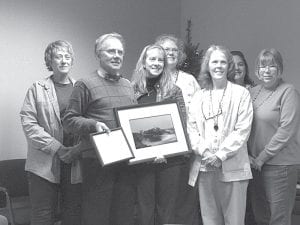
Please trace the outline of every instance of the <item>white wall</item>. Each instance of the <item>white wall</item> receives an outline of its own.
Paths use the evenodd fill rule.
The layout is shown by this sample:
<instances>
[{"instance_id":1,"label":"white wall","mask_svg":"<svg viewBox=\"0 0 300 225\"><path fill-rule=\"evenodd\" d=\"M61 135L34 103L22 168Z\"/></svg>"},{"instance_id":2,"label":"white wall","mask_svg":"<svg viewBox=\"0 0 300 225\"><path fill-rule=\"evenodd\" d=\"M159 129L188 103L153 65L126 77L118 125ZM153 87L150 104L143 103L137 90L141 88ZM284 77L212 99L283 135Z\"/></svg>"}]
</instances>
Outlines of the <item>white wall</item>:
<instances>
[{"instance_id":1,"label":"white wall","mask_svg":"<svg viewBox=\"0 0 300 225\"><path fill-rule=\"evenodd\" d=\"M26 91L33 81L37 80L50 74L44 67L43 54L47 44L58 39L65 39L72 43L76 55L75 64L71 74L77 79L92 71L96 68L97 64L93 54L94 42L99 35L114 31L121 33L126 40L127 47L124 64L123 73L129 78L142 48L148 43L152 43L157 35L164 33L173 33L179 36L180 30L180 0L58 0L52 1L46 0L0 0L0 87L0 159L26 158L26 141L20 125L19 111L24 99Z\"/></svg>"},{"instance_id":2,"label":"white wall","mask_svg":"<svg viewBox=\"0 0 300 225\"><path fill-rule=\"evenodd\" d=\"M257 56L260 51L265 48L276 48L282 53L284 60L284 73L283 75L285 80L292 83L300 90L300 86L299 63L300 59L299 55L300 49L300 1L298 0L200 0L181 0L181 34L185 35L186 20L191 18L193 25L192 32L193 42L200 42L200 47L205 49L212 44L221 44L226 46L232 50L240 50L245 54L250 68L251 76L253 76L254 63Z\"/></svg>"}]
</instances>

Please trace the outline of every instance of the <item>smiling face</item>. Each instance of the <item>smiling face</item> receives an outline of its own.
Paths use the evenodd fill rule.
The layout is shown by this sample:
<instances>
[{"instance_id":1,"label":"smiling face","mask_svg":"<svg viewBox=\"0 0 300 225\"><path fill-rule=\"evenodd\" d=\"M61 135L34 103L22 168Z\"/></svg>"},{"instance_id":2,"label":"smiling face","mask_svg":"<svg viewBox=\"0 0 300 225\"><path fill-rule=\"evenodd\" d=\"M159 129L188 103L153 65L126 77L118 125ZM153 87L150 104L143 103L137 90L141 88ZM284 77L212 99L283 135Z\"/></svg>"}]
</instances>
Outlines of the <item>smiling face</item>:
<instances>
[{"instance_id":1,"label":"smiling face","mask_svg":"<svg viewBox=\"0 0 300 225\"><path fill-rule=\"evenodd\" d=\"M268 88L270 88L276 85L281 77L281 75L279 72L278 67L275 63L274 60L270 59L271 60L265 60L260 62L259 67L259 78L263 83L264 86Z\"/></svg>"},{"instance_id":2,"label":"smiling face","mask_svg":"<svg viewBox=\"0 0 300 225\"><path fill-rule=\"evenodd\" d=\"M178 62L178 47L175 42L169 39L166 39L160 44L165 51L167 56L168 64L169 67L171 67L175 68Z\"/></svg>"},{"instance_id":3,"label":"smiling face","mask_svg":"<svg viewBox=\"0 0 300 225\"><path fill-rule=\"evenodd\" d=\"M244 82L244 80L246 72L246 68L245 64L243 60L240 56L236 55L233 55L233 60L235 67L235 73L234 80L237 81L242 81L243 84Z\"/></svg>"},{"instance_id":4,"label":"smiling face","mask_svg":"<svg viewBox=\"0 0 300 225\"><path fill-rule=\"evenodd\" d=\"M216 82L220 83L225 82L227 81L228 63L227 59L223 52L219 51L220 50L217 50L213 51L210 57L208 65L209 66L209 70L213 83Z\"/></svg>"},{"instance_id":5,"label":"smiling face","mask_svg":"<svg viewBox=\"0 0 300 225\"><path fill-rule=\"evenodd\" d=\"M67 75L70 71L72 67L73 63L73 60L71 55L66 48L60 48L53 52L51 63L51 67L54 75Z\"/></svg>"},{"instance_id":6,"label":"smiling face","mask_svg":"<svg viewBox=\"0 0 300 225\"><path fill-rule=\"evenodd\" d=\"M164 67L164 51L158 48L153 48L148 50L147 51L145 61L145 68L148 73L147 77L152 78L159 76L163 71Z\"/></svg>"},{"instance_id":7,"label":"smiling face","mask_svg":"<svg viewBox=\"0 0 300 225\"><path fill-rule=\"evenodd\" d=\"M121 68L122 66L124 54L124 49L123 45L119 39L112 37L111 38L107 38L103 43L100 51L99 52L98 56L100 60L100 67L108 73L111 74L117 74Z\"/></svg>"}]
</instances>

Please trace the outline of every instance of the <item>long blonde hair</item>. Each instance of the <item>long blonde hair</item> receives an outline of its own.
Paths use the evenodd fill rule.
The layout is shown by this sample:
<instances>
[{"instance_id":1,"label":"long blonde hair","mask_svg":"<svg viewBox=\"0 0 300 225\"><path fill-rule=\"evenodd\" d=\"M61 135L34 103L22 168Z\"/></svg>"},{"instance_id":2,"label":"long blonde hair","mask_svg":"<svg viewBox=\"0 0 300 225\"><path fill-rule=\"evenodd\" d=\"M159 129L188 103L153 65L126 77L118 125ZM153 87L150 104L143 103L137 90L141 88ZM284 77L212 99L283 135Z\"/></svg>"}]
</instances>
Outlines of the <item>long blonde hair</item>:
<instances>
[{"instance_id":1,"label":"long blonde hair","mask_svg":"<svg viewBox=\"0 0 300 225\"><path fill-rule=\"evenodd\" d=\"M137 94L144 94L148 92L147 87L147 80L148 72L145 67L146 59L148 50L155 49L155 48L159 49L163 53L164 59L164 67L162 72L161 77L158 82L159 86L159 91L162 98L163 99L168 96L169 96L170 92L174 85L171 75L167 70L167 57L164 50L161 46L157 45L147 45L142 51L140 56L137 62L131 81L132 85L133 85L134 91Z\"/></svg>"}]
</instances>

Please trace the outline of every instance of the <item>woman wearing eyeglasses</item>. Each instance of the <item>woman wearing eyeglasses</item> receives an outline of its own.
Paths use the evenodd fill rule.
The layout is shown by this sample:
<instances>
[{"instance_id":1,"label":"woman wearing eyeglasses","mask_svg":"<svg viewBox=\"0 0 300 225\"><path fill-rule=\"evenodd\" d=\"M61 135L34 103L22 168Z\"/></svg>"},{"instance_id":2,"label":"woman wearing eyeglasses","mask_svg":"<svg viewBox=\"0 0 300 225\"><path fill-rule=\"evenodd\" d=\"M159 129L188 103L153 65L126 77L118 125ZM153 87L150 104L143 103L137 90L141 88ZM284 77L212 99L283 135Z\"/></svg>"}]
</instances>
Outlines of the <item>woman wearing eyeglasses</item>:
<instances>
[{"instance_id":1,"label":"woman wearing eyeglasses","mask_svg":"<svg viewBox=\"0 0 300 225\"><path fill-rule=\"evenodd\" d=\"M247 150L247 142L250 132L253 113L250 95L247 89L228 80L228 78L233 77L234 67L232 56L227 48L221 46L212 45L206 52L203 59L199 78L202 89L195 94L190 105L190 112L188 115L188 132L190 136L191 144L195 157L190 171L189 184L193 186L198 184L199 190L200 206L203 223L205 225L243 225L244 221L246 205L246 196L248 180L252 178L251 170Z\"/></svg>"},{"instance_id":2,"label":"woman wearing eyeglasses","mask_svg":"<svg viewBox=\"0 0 300 225\"><path fill-rule=\"evenodd\" d=\"M165 50L167 57L168 64L167 65L167 71L169 72L174 83L181 89L187 111L191 101L192 97L200 88L199 84L193 76L178 69L181 64L183 63L186 56L183 50L183 42L179 39L172 35L162 35L156 38L156 44L160 45ZM198 225L200 217L199 212L198 198L197 189L191 187L187 184L190 165L190 158L186 157L182 164L178 164L178 168L180 168L180 182L178 188L180 195L177 196L176 201L176 210L175 214L176 222L185 224Z\"/></svg>"},{"instance_id":3,"label":"woman wearing eyeglasses","mask_svg":"<svg viewBox=\"0 0 300 225\"><path fill-rule=\"evenodd\" d=\"M261 84L251 89L251 95L253 103L254 113L254 119L248 145L251 164L253 168L253 179L250 184L252 204L256 221L260 225L264 224L273 225L291 225L291 215L295 199L297 178L297 167L300 163L300 157L299 130L300 116L299 105L300 101L299 94L295 88L291 85L286 83L282 80L283 62L281 54L276 49L264 49L259 54L257 59L255 72Z\"/></svg>"}]
</instances>

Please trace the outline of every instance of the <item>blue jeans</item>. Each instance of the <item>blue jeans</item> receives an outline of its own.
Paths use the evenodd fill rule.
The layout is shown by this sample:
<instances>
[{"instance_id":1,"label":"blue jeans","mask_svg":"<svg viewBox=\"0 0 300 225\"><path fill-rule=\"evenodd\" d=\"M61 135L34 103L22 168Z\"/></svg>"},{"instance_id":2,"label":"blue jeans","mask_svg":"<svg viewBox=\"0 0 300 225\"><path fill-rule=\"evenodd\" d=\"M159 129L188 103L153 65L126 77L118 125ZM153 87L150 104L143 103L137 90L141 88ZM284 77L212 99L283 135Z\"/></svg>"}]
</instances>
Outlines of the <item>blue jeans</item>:
<instances>
[{"instance_id":1,"label":"blue jeans","mask_svg":"<svg viewBox=\"0 0 300 225\"><path fill-rule=\"evenodd\" d=\"M291 225L291 216L294 204L296 194L297 172L297 166L293 165L286 166L276 165L263 165L261 172L254 170L252 171L253 175L253 180L250 181L250 186L252 205L255 218L258 225Z\"/></svg>"}]
</instances>

